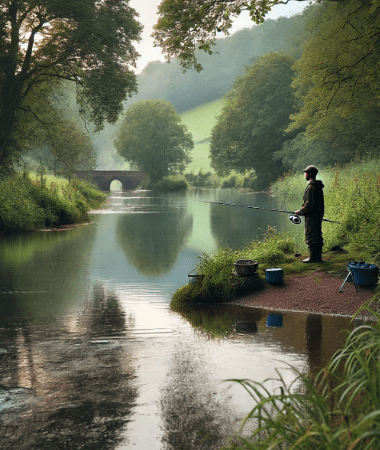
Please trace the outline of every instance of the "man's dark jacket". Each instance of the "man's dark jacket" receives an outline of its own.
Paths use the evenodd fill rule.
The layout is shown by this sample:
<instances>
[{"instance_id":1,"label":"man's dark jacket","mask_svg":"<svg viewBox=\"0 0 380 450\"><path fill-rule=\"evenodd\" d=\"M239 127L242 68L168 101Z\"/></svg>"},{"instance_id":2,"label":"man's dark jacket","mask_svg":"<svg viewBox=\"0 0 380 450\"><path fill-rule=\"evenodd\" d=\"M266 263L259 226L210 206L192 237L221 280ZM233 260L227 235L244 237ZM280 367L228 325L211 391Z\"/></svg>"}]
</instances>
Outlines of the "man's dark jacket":
<instances>
[{"instance_id":1,"label":"man's dark jacket","mask_svg":"<svg viewBox=\"0 0 380 450\"><path fill-rule=\"evenodd\" d=\"M310 181L307 187L306 187L303 199L303 205L299 212L305 216L305 235L306 243L309 247L323 245L322 230L321 226L324 213L324 206L323 183L319 180L314 181Z\"/></svg>"}]
</instances>

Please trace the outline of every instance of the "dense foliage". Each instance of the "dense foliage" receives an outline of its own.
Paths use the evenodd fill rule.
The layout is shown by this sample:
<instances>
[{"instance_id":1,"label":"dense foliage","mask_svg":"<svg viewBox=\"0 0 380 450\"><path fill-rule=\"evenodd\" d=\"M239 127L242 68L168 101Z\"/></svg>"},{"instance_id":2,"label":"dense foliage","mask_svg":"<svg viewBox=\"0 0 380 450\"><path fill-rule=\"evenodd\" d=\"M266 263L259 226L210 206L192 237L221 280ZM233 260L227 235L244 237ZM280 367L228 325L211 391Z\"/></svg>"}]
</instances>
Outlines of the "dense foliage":
<instances>
[{"instance_id":1,"label":"dense foliage","mask_svg":"<svg viewBox=\"0 0 380 450\"><path fill-rule=\"evenodd\" d=\"M305 21L303 15L297 15L289 18L281 17L276 20L266 20L262 25L240 30L230 36L217 39L212 56L198 50L195 52L196 58L202 65L203 69L200 73L190 70L184 73L179 64L153 61L148 64L141 74L137 75L138 93L129 102L135 102L145 99L164 99L174 104L177 112L185 111L220 98L229 91L237 76L243 73L245 66L254 62L261 56L269 52L282 51L298 59L302 53L301 45Z\"/></svg>"},{"instance_id":2,"label":"dense foliage","mask_svg":"<svg viewBox=\"0 0 380 450\"><path fill-rule=\"evenodd\" d=\"M159 6L158 11L160 16L155 27L155 39L156 45L161 47L169 59L176 57L184 68L194 68L198 71L202 69L196 58L195 50L199 49L211 54L215 39L218 32L228 34L228 30L232 27L233 19L241 14L244 10L248 11L253 21L260 23L264 21L265 16L278 1L266 0L253 0L249 1L235 0L224 0L203 2L203 0L163 0Z\"/></svg>"},{"instance_id":3,"label":"dense foliage","mask_svg":"<svg viewBox=\"0 0 380 450\"><path fill-rule=\"evenodd\" d=\"M378 154L380 105L379 100L379 72L378 63L380 52L378 36L380 29L380 2L376 0L365 2L358 0L351 0L344 2L323 2L312 9L313 13L306 20L308 36L301 59L297 61L294 67L296 74L293 85L298 98L297 112L292 115L293 124L288 129L293 130L297 129L306 130L306 134L300 142L294 143L298 154L294 155L296 167L299 167L298 159L306 152L303 143L308 142L307 152L311 160L315 151L320 154L315 155L314 163L328 165L335 162L348 162L356 155ZM290 152L292 148L286 147L281 154L285 158L291 159Z\"/></svg>"},{"instance_id":4,"label":"dense foliage","mask_svg":"<svg viewBox=\"0 0 380 450\"><path fill-rule=\"evenodd\" d=\"M123 122L116 140L115 145L120 155L124 157L127 161L135 165L147 175L154 184L170 174L183 171L185 166L190 160L189 153L193 147L192 137L181 122L181 118L170 103L163 100L146 100L133 105L126 111Z\"/></svg>"},{"instance_id":5,"label":"dense foliage","mask_svg":"<svg viewBox=\"0 0 380 450\"><path fill-rule=\"evenodd\" d=\"M88 211L99 206L105 200L105 196L92 185L86 181L75 179L70 182L50 176L48 184L45 178L33 180L26 175L23 176L9 176L0 181L0 233L5 234L33 230L44 227L58 226L88 221Z\"/></svg>"},{"instance_id":6,"label":"dense foliage","mask_svg":"<svg viewBox=\"0 0 380 450\"><path fill-rule=\"evenodd\" d=\"M252 52L250 71L257 63L257 56L266 52L281 49L296 60L292 68L294 74L288 80L296 94L289 112L290 120L286 128L287 136L282 142L277 141L274 151L269 151L273 158L268 160L268 166L273 170L263 174L263 178L277 174L279 160L285 169L301 170L305 165L313 164L322 167L349 162L356 157L378 156L379 127L378 62L380 49L377 37L380 26L379 17L380 5L378 0L363 3L361 0L348 0L340 3L325 0L311 5L298 16L268 24L271 28L267 41L272 45L281 36L288 42L281 47L270 48L255 34L267 27L267 23L251 29L252 43L244 43L248 54ZM176 0L162 2L160 9L161 16L156 28L156 40L164 49L169 57L178 57L182 66L200 68L198 64L202 57L200 51L210 52L213 44L209 41L220 30L227 31L231 18L243 10L255 7L255 2L211 2L201 8L197 1L185 2ZM234 160L241 141L236 139L231 147L223 145L221 138L218 151L223 157L215 156L215 169L228 172L230 159ZM225 113L220 118L218 127L224 130L224 139L229 133L245 137L242 131L242 122L237 119L233 122L232 113L228 128L223 126ZM241 89L241 98L247 97L246 102L248 106L251 92L256 89L259 96L260 86L248 84ZM263 133L268 122L255 118L255 129ZM229 97L234 97L241 75L233 87ZM247 170L252 168L250 158L245 158ZM208 59L216 61L219 55L211 57L203 56L205 63ZM293 34L284 24L294 24ZM273 133L280 132L277 124L273 123ZM179 5L184 11L175 13L174 9ZM282 108L281 95L277 102L277 107ZM256 52L258 42L263 53ZM261 106L265 109L265 97ZM266 148L261 154L267 156ZM255 134L250 141L255 141ZM264 2L263 7L270 5ZM262 20L253 16L254 20Z\"/></svg>"},{"instance_id":7,"label":"dense foliage","mask_svg":"<svg viewBox=\"0 0 380 450\"><path fill-rule=\"evenodd\" d=\"M93 0L68 0L64 2L53 0L4 1L0 0L0 169L4 170L10 167L18 147L23 125L31 118L37 118L41 125L48 127L48 123L38 117L30 95L43 84L55 83L59 79L69 80L75 83L82 112L99 128L106 121L114 122L121 111L123 100L134 92L136 87L135 77L129 66L134 65L137 55L132 43L140 38L141 25L135 20L136 13L128 4L128 0L109 0L101 2ZM45 101L43 97L38 100L38 106Z\"/></svg>"},{"instance_id":8,"label":"dense foliage","mask_svg":"<svg viewBox=\"0 0 380 450\"><path fill-rule=\"evenodd\" d=\"M256 189L262 189L267 188L271 182L284 172L284 168L280 160L274 161L272 156L282 145L288 139L284 132L289 124L289 117L293 110L294 98L291 83L293 75L292 66L294 62L292 58L276 53L270 53L260 58L255 64L248 68L245 74L237 79L232 90L227 96L227 100L217 124L213 129L210 150L212 166L219 175L228 173L233 169L243 173L248 169L254 169L256 173Z\"/></svg>"}]
</instances>

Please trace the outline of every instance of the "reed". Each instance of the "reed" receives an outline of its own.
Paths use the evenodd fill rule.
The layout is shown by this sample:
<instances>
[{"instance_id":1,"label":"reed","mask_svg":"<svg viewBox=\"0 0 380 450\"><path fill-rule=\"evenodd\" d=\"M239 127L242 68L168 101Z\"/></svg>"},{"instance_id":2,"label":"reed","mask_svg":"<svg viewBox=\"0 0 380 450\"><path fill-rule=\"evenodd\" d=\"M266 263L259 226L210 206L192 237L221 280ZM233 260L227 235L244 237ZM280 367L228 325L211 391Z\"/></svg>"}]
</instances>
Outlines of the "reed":
<instances>
[{"instance_id":1,"label":"reed","mask_svg":"<svg viewBox=\"0 0 380 450\"><path fill-rule=\"evenodd\" d=\"M366 450L380 448L380 332L379 315L371 311L377 321L371 324L367 323L353 330L348 336L345 346L335 354L327 367L320 372L314 380L304 374L297 372L293 382L288 386L278 371L280 387L276 393L272 393L265 387L265 383L258 383L248 380L234 380L244 388L252 398L254 406L243 422L239 433L231 439L231 444L223 448L228 450L289 449L335 449ZM243 437L243 431L246 424L253 421L257 424L256 430L248 437Z\"/></svg>"}]
</instances>

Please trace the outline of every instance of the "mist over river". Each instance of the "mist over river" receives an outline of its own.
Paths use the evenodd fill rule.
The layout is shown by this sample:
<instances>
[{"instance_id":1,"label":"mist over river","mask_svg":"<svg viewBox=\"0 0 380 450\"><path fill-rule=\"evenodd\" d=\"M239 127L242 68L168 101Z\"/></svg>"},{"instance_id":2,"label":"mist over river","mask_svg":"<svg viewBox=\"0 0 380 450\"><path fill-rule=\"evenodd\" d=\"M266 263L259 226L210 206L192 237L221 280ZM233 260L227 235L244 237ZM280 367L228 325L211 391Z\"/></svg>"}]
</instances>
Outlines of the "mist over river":
<instances>
[{"instance_id":1,"label":"mist over river","mask_svg":"<svg viewBox=\"0 0 380 450\"><path fill-rule=\"evenodd\" d=\"M197 308L191 321L168 309L172 294L188 281L188 275L203 252L212 253L220 246L237 249L262 236L269 225L284 230L294 229L286 214L203 203L204 200L276 208L276 202L266 194L245 194L232 190L201 189L184 193L155 195L147 191L110 191L108 207L91 213L92 223L64 231L43 231L0 238L0 449L134 449L141 450L218 449L239 429L241 421L253 406L249 395L237 383L225 380L245 377L259 382L275 377L278 368L289 383L295 378L288 364L303 372L315 372L326 364L333 353L344 343L345 335L339 331L355 326L346 318L297 313L283 314L283 328L266 327L268 310L221 305ZM224 338L214 338L195 324L219 321L226 331ZM233 333L233 325L240 321L256 325L247 333ZM266 387L274 391L280 383L271 380ZM256 424L248 423L247 434Z\"/></svg>"}]
</instances>

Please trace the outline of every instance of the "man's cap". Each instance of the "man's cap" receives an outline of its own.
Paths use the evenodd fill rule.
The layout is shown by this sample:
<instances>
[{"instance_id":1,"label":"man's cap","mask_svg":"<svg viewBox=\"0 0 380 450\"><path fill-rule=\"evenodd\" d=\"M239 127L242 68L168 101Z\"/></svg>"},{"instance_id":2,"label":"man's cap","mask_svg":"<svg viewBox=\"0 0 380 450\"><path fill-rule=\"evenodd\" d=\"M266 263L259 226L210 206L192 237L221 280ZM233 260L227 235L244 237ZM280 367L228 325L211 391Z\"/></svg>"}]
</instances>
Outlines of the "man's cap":
<instances>
[{"instance_id":1,"label":"man's cap","mask_svg":"<svg viewBox=\"0 0 380 450\"><path fill-rule=\"evenodd\" d=\"M312 173L313 173L317 174L318 172L318 171L317 167L311 165L307 167L305 167L307 168L303 170L303 172Z\"/></svg>"}]
</instances>

